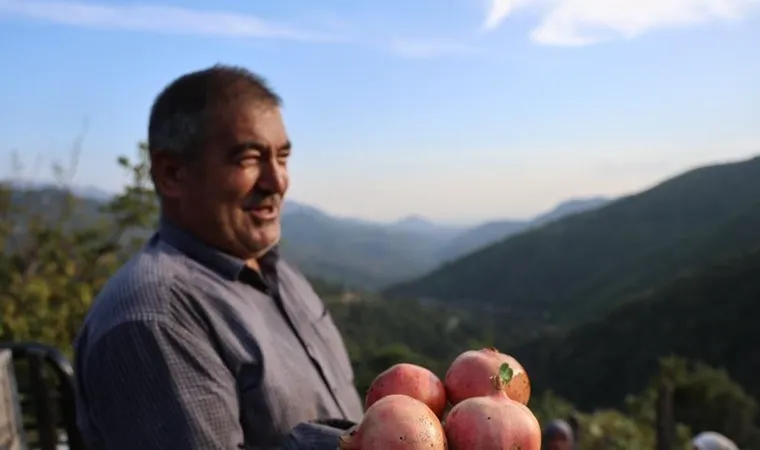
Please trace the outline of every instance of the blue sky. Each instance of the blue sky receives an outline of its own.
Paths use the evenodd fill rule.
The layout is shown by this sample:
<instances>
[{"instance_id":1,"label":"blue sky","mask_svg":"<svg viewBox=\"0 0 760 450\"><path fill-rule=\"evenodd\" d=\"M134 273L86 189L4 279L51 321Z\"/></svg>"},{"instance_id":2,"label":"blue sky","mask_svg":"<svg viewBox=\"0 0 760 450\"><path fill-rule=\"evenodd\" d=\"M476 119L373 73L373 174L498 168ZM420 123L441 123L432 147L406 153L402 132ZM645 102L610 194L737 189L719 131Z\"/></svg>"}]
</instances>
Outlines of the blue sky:
<instances>
[{"instance_id":1,"label":"blue sky","mask_svg":"<svg viewBox=\"0 0 760 450\"><path fill-rule=\"evenodd\" d=\"M160 89L177 75L219 62L243 65L267 77L285 99L284 113L294 145L291 196L336 214L388 221L412 213L446 221L472 221L497 217L527 217L570 197L621 194L639 190L692 166L760 155L760 0L410 0L360 1L354 0L253 2L249 0L178 0L161 2L0 0L0 175L9 176L12 151L19 154L29 178L47 180L51 161L67 162L74 139L86 128L84 145L74 182L115 191L126 181L114 163L118 154L132 154L136 143L145 137L149 106Z\"/></svg>"}]
</instances>

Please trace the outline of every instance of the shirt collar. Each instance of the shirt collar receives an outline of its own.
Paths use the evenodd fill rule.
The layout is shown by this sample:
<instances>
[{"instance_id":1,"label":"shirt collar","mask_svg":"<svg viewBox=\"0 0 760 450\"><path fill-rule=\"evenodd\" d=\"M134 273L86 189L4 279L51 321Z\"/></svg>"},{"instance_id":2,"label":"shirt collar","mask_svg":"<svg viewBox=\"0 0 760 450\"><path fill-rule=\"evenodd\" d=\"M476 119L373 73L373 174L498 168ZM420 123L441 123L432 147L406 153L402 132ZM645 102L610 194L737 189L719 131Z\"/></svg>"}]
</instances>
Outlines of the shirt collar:
<instances>
[{"instance_id":1,"label":"shirt collar","mask_svg":"<svg viewBox=\"0 0 760 450\"><path fill-rule=\"evenodd\" d=\"M158 232L159 238L201 264L217 272L226 278L236 281L247 267L244 260L228 254L207 245L194 236L171 223L166 218L161 218ZM275 246L260 258L260 262L266 265L275 266L279 258L279 246Z\"/></svg>"}]
</instances>

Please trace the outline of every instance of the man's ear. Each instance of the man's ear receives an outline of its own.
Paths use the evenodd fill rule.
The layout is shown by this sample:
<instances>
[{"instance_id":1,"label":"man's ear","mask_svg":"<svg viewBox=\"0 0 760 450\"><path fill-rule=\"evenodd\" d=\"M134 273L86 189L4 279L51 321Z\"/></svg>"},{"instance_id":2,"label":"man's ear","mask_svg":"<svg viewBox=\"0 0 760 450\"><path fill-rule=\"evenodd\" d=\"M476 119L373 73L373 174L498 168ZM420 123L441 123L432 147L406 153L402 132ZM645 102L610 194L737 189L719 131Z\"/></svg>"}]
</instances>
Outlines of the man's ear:
<instances>
[{"instance_id":1,"label":"man's ear","mask_svg":"<svg viewBox=\"0 0 760 450\"><path fill-rule=\"evenodd\" d=\"M180 196L187 179L188 171L187 164L183 159L164 151L156 151L151 154L151 173L156 191L159 192L162 198L176 198Z\"/></svg>"}]
</instances>

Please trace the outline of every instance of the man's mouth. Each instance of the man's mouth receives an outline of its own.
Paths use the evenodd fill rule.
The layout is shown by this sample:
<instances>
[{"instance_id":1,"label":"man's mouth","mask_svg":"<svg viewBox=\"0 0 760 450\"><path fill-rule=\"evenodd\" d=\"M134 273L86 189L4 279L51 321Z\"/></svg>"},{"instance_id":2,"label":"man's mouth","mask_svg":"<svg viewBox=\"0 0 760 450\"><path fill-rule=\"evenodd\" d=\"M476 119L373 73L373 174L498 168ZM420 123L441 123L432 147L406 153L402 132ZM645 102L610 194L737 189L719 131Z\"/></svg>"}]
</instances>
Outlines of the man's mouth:
<instances>
[{"instance_id":1,"label":"man's mouth","mask_svg":"<svg viewBox=\"0 0 760 450\"><path fill-rule=\"evenodd\" d=\"M260 221L268 221L276 219L278 217L279 209L276 205L257 205L252 207L248 210L250 214Z\"/></svg>"}]
</instances>

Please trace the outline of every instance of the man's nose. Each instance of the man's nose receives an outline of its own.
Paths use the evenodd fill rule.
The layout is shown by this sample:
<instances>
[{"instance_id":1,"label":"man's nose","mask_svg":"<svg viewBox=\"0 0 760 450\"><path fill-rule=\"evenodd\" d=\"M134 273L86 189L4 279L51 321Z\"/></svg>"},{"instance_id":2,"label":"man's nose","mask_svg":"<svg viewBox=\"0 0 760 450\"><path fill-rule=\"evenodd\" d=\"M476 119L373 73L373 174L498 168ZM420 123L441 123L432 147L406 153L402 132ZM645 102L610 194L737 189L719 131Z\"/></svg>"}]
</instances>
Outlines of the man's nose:
<instances>
[{"instance_id":1,"label":"man's nose","mask_svg":"<svg viewBox=\"0 0 760 450\"><path fill-rule=\"evenodd\" d=\"M284 167L276 161L271 161L271 160L261 165L261 170L258 181L261 187L276 193L281 193L285 190L287 175L286 168Z\"/></svg>"}]
</instances>

